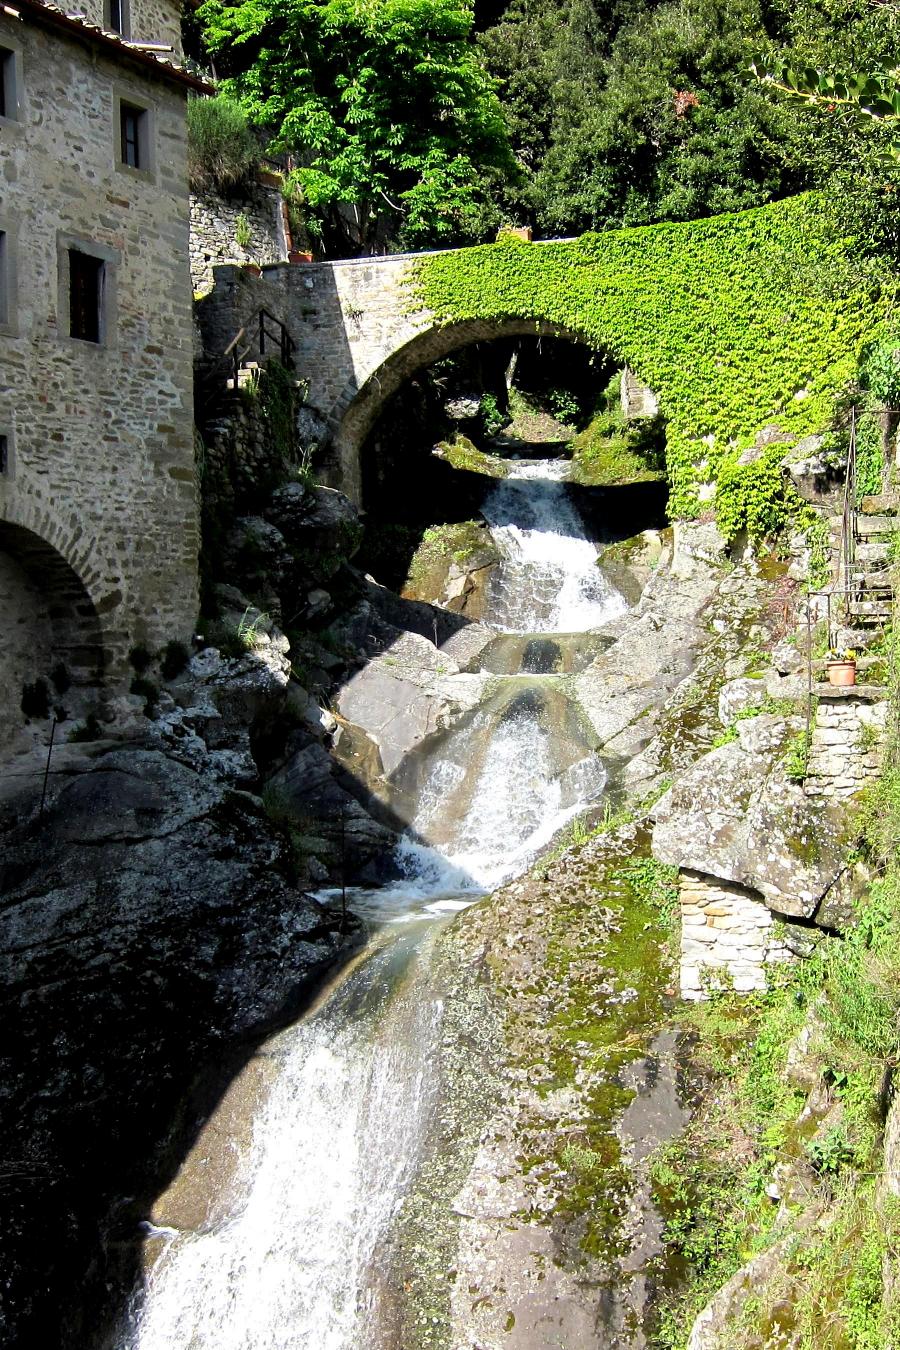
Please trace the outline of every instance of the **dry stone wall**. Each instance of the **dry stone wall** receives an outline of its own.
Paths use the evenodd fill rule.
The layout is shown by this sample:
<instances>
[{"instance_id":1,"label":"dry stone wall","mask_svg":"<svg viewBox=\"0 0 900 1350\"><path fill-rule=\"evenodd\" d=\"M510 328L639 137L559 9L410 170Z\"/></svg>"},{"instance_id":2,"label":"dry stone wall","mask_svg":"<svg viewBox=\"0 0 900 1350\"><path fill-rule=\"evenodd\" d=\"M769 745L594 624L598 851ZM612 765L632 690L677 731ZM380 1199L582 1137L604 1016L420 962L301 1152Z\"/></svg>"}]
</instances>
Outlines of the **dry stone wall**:
<instances>
[{"instance_id":1,"label":"dry stone wall","mask_svg":"<svg viewBox=\"0 0 900 1350\"><path fill-rule=\"evenodd\" d=\"M231 198L212 192L192 193L191 201L190 257L194 292L206 292L214 285L214 268L225 264L253 263L267 265L286 261L288 244L284 221L283 200L279 186L260 182ZM237 241L240 216L245 218L250 231L250 244L243 248Z\"/></svg>"},{"instance_id":2,"label":"dry stone wall","mask_svg":"<svg viewBox=\"0 0 900 1350\"><path fill-rule=\"evenodd\" d=\"M804 791L810 796L840 799L852 797L877 778L881 769L880 743L887 713L887 702L872 702L835 693L819 695Z\"/></svg>"},{"instance_id":3,"label":"dry stone wall","mask_svg":"<svg viewBox=\"0 0 900 1350\"><path fill-rule=\"evenodd\" d=\"M759 894L702 874L685 870L679 875L679 888L681 923L680 988L682 997L691 1000L701 999L710 988L732 987L740 993L766 988L766 966L792 957L780 934L776 919Z\"/></svg>"}]
</instances>

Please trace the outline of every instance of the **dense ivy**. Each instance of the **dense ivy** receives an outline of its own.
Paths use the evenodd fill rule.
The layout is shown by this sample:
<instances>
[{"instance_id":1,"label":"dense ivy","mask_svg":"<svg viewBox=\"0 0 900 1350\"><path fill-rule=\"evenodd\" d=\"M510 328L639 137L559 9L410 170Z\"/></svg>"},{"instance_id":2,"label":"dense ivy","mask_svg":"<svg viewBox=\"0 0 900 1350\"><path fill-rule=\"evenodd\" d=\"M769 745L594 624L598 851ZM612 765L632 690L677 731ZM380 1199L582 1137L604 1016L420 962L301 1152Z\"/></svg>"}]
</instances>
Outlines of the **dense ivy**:
<instances>
[{"instance_id":1,"label":"dense ivy","mask_svg":"<svg viewBox=\"0 0 900 1350\"><path fill-rule=\"evenodd\" d=\"M510 239L478 248L424 257L414 268L412 303L426 305L443 323L528 317L557 327L630 366L656 391L667 422L667 458L672 516L696 515L705 496L701 485L716 482L763 427L774 422L799 436L823 429L830 421L835 398L856 374L861 351L882 320L887 305L875 275L856 264L852 241L839 235L820 197L810 194L757 209L688 223L675 223L586 235L576 241L533 245ZM766 456L758 472L769 471Z\"/></svg>"}]
</instances>

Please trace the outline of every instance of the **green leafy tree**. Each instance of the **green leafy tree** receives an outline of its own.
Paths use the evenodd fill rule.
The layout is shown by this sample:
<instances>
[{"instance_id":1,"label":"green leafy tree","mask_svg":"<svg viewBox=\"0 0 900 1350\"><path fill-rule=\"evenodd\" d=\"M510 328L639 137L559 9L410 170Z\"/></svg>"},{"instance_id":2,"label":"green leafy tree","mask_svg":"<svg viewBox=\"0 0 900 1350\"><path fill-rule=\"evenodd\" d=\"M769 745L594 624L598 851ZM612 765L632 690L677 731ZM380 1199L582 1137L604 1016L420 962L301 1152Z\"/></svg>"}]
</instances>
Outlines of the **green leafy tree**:
<instances>
[{"instance_id":1,"label":"green leafy tree","mask_svg":"<svg viewBox=\"0 0 900 1350\"><path fill-rule=\"evenodd\" d=\"M625 0L608 10L581 0L540 0L537 8L510 7L499 24L481 36L491 69L505 81L504 102L516 151L529 178L518 199L530 212L532 221L547 233L576 233L584 229L696 217L758 204L800 188L803 168L792 144L793 113L769 100L747 77L748 63L766 33L759 0L674 0L661 4ZM539 52L537 75L530 59Z\"/></svg>"},{"instance_id":2,"label":"green leafy tree","mask_svg":"<svg viewBox=\"0 0 900 1350\"><path fill-rule=\"evenodd\" d=\"M476 239L500 219L490 200L500 183L516 173L498 97L471 36L474 15L466 0L323 0L207 0L201 10L206 42L226 76L222 87L268 135L270 150L292 156L291 184L301 192L308 212L319 216L328 242L364 252L390 242L412 247Z\"/></svg>"}]
</instances>

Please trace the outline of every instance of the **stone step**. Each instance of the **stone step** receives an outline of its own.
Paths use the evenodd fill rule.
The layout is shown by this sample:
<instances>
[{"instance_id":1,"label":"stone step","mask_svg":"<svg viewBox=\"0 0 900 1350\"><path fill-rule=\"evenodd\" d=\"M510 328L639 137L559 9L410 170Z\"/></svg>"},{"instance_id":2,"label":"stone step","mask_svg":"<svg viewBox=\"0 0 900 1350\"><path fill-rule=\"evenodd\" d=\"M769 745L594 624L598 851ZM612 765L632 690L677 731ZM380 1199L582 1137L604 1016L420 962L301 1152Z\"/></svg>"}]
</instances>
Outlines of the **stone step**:
<instances>
[{"instance_id":1,"label":"stone step","mask_svg":"<svg viewBox=\"0 0 900 1350\"><path fill-rule=\"evenodd\" d=\"M884 540L875 540L868 542L862 542L857 545L856 554L856 561L862 563L887 562L890 548L890 541Z\"/></svg>"},{"instance_id":2,"label":"stone step","mask_svg":"<svg viewBox=\"0 0 900 1350\"><path fill-rule=\"evenodd\" d=\"M893 594L893 588L889 571L861 571L851 573L851 584L857 588L863 588L869 592L876 591L882 593Z\"/></svg>"},{"instance_id":3,"label":"stone step","mask_svg":"<svg viewBox=\"0 0 900 1350\"><path fill-rule=\"evenodd\" d=\"M885 697L885 689L884 685L864 684L858 684L854 686L832 686L826 683L814 685L814 693L820 702L843 701L855 699L866 702L882 702Z\"/></svg>"},{"instance_id":4,"label":"stone step","mask_svg":"<svg viewBox=\"0 0 900 1350\"><path fill-rule=\"evenodd\" d=\"M870 516L857 516L856 532L858 536L864 538L891 533L900 526L900 517L886 515L874 515Z\"/></svg>"},{"instance_id":5,"label":"stone step","mask_svg":"<svg viewBox=\"0 0 900 1350\"><path fill-rule=\"evenodd\" d=\"M889 515L897 515L900 511L900 499L894 492L881 494L864 496L861 500L859 508L861 513L868 516Z\"/></svg>"},{"instance_id":6,"label":"stone step","mask_svg":"<svg viewBox=\"0 0 900 1350\"><path fill-rule=\"evenodd\" d=\"M892 605L878 601L855 601L848 606L848 613L856 620L869 621L885 621L891 617Z\"/></svg>"}]
</instances>

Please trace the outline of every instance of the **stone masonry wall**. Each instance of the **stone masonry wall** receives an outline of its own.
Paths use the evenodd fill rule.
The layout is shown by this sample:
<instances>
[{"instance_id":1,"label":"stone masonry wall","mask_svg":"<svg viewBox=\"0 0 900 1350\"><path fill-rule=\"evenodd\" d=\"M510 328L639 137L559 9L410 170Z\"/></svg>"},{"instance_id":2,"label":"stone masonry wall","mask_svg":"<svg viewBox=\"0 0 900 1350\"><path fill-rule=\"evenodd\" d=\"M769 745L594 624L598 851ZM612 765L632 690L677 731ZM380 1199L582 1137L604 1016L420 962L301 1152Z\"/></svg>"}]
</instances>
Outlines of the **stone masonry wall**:
<instances>
[{"instance_id":1,"label":"stone masonry wall","mask_svg":"<svg viewBox=\"0 0 900 1350\"><path fill-rule=\"evenodd\" d=\"M721 983L743 992L766 988L766 965L791 958L785 943L776 934L776 918L757 893L695 872L684 870L679 875L681 927L680 988L682 998L693 1000L703 998L709 984Z\"/></svg>"},{"instance_id":2,"label":"stone masonry wall","mask_svg":"<svg viewBox=\"0 0 900 1350\"><path fill-rule=\"evenodd\" d=\"M0 130L0 228L6 232L10 285L9 321L0 326L0 434L7 436L10 463L0 478L0 548L20 562L39 556L16 542L39 541L84 585L86 606L100 621L107 673L124 682L130 645L188 638L196 618L198 529L193 450L193 381L184 87L109 58L87 39L69 38L0 14L0 39L22 53L21 117ZM105 260L105 338L99 344L70 337L67 269L72 245ZM116 94L149 106L155 158L149 171L116 167ZM19 672L8 671L0 654L0 692L17 710ZM68 594L57 602L61 623L72 606Z\"/></svg>"},{"instance_id":3,"label":"stone masonry wall","mask_svg":"<svg viewBox=\"0 0 900 1350\"><path fill-rule=\"evenodd\" d=\"M279 186L258 182L232 199L212 192L191 194L191 217L190 250L192 282L195 292L206 292L212 288L214 266L248 262L266 265L286 261L287 239L284 225L283 200ZM238 217L245 216L251 232L251 244L246 249L238 245L236 238Z\"/></svg>"},{"instance_id":4,"label":"stone masonry wall","mask_svg":"<svg viewBox=\"0 0 900 1350\"><path fill-rule=\"evenodd\" d=\"M198 316L208 358L221 354L240 327L264 306L286 324L296 344L296 370L309 384L308 402L314 414L328 430L334 449L329 479L358 503L360 495L359 451L366 436L388 397L416 370L472 342L521 333L556 333L562 330L531 317L499 323L472 322L438 326L428 310L411 310L409 285L413 260L405 254L374 259L268 267L258 279L232 265L214 268L215 290L198 304Z\"/></svg>"},{"instance_id":5,"label":"stone masonry wall","mask_svg":"<svg viewBox=\"0 0 900 1350\"><path fill-rule=\"evenodd\" d=\"M811 744L804 790L810 796L842 799L853 796L878 777L881 767L880 743L887 713L887 704L837 695L820 694Z\"/></svg>"}]
</instances>

